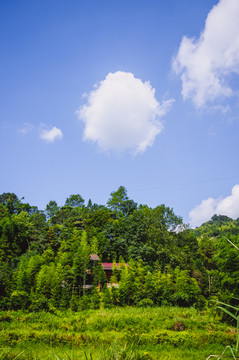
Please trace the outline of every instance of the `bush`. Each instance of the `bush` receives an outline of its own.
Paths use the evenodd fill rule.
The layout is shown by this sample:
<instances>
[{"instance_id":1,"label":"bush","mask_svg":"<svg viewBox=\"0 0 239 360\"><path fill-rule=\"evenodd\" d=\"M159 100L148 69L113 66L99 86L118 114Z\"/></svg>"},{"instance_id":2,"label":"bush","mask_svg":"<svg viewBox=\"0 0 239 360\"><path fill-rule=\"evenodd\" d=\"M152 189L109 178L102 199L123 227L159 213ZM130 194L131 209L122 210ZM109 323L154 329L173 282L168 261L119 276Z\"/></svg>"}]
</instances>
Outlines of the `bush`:
<instances>
[{"instance_id":1,"label":"bush","mask_svg":"<svg viewBox=\"0 0 239 360\"><path fill-rule=\"evenodd\" d=\"M93 309L99 309L100 307L100 296L98 291L97 288L93 288L90 295L90 308Z\"/></svg>"},{"instance_id":2,"label":"bush","mask_svg":"<svg viewBox=\"0 0 239 360\"><path fill-rule=\"evenodd\" d=\"M29 307L30 303L29 295L24 291L15 291L11 294L10 299L10 304L11 308L15 310L22 309L26 309Z\"/></svg>"},{"instance_id":3,"label":"bush","mask_svg":"<svg viewBox=\"0 0 239 360\"><path fill-rule=\"evenodd\" d=\"M195 305L194 303L195 308L196 308L200 310L204 310L206 308L207 304L207 302L204 296L203 295L199 295L196 300Z\"/></svg>"},{"instance_id":4,"label":"bush","mask_svg":"<svg viewBox=\"0 0 239 360\"><path fill-rule=\"evenodd\" d=\"M154 305L154 304L153 300L149 299L145 298L147 299L144 299L140 300L137 304L138 307L153 307Z\"/></svg>"},{"instance_id":5,"label":"bush","mask_svg":"<svg viewBox=\"0 0 239 360\"><path fill-rule=\"evenodd\" d=\"M112 299L111 294L107 286L106 285L102 292L102 303L104 308L112 308L113 304L113 300Z\"/></svg>"},{"instance_id":6,"label":"bush","mask_svg":"<svg viewBox=\"0 0 239 360\"><path fill-rule=\"evenodd\" d=\"M48 299L43 295L40 296L34 295L33 294L31 304L29 308L29 310L34 312L44 310L49 310L49 308Z\"/></svg>"},{"instance_id":7,"label":"bush","mask_svg":"<svg viewBox=\"0 0 239 360\"><path fill-rule=\"evenodd\" d=\"M81 298L80 296L78 308L79 311L86 310L90 308L91 297L88 295L83 295Z\"/></svg>"}]
</instances>

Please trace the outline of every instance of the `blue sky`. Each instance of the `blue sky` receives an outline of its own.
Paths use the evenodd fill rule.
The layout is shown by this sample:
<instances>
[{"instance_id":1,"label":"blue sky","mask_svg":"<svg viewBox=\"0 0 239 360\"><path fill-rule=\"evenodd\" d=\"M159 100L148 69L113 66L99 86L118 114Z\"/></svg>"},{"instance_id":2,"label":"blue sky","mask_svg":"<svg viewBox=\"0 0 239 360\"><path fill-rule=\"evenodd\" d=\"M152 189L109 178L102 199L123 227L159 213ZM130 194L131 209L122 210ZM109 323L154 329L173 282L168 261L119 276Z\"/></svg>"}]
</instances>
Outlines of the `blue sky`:
<instances>
[{"instance_id":1,"label":"blue sky","mask_svg":"<svg viewBox=\"0 0 239 360\"><path fill-rule=\"evenodd\" d=\"M184 222L196 226L209 219L216 212L235 218L239 217L239 173L237 161L238 156L239 104L238 94L239 86L239 0L167 0L121 0L17 1L0 1L0 33L1 45L0 68L0 142L1 164L0 192L14 192L31 204L43 209L51 199L62 205L70 194L81 194L87 203L89 198L99 204L105 204L111 193L121 185L126 187L129 197L140 204L146 204L152 207L162 204L173 208L176 214L183 217Z\"/></svg>"}]
</instances>

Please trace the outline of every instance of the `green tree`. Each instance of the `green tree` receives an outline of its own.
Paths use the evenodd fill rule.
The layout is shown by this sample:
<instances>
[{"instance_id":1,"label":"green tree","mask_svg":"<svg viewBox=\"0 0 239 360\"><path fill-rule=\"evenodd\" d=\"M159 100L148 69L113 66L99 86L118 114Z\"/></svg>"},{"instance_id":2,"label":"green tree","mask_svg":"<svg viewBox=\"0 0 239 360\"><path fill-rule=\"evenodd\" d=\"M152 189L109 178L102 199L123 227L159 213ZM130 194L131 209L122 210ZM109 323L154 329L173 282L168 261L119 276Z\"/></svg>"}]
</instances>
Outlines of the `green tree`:
<instances>
[{"instance_id":1,"label":"green tree","mask_svg":"<svg viewBox=\"0 0 239 360\"><path fill-rule=\"evenodd\" d=\"M175 276L175 292L173 298L176 305L181 306L192 306L197 303L197 299L200 294L200 290L197 283L196 279L190 277L189 272L186 270L181 270L177 267L174 272Z\"/></svg>"},{"instance_id":2,"label":"green tree","mask_svg":"<svg viewBox=\"0 0 239 360\"><path fill-rule=\"evenodd\" d=\"M167 273L162 273L160 269L156 269L152 277L148 273L146 281L146 290L148 294L148 297L153 300L155 304L159 306L164 305L171 305L173 301L172 298L173 292L175 291L175 287L173 283L173 277L169 270ZM151 289L151 293L150 295L150 291ZM149 280L149 285L148 283Z\"/></svg>"},{"instance_id":3,"label":"green tree","mask_svg":"<svg viewBox=\"0 0 239 360\"><path fill-rule=\"evenodd\" d=\"M99 250L97 237L95 236L94 236L91 242L91 252L92 254L96 254L99 255Z\"/></svg>"},{"instance_id":4,"label":"green tree","mask_svg":"<svg viewBox=\"0 0 239 360\"><path fill-rule=\"evenodd\" d=\"M50 245L50 246L56 254L59 247L60 247L59 236L61 230L61 226L59 225L52 225L54 226L49 226L48 230L46 231L46 235L45 235L48 246Z\"/></svg>"},{"instance_id":5,"label":"green tree","mask_svg":"<svg viewBox=\"0 0 239 360\"><path fill-rule=\"evenodd\" d=\"M86 283L87 269L89 268L90 256L90 247L88 244L87 239L87 235L86 231L82 231L79 247L78 247L73 263L73 269L72 267L73 273L75 286L77 286L83 288L83 294L85 294L85 287Z\"/></svg>"},{"instance_id":6,"label":"green tree","mask_svg":"<svg viewBox=\"0 0 239 360\"><path fill-rule=\"evenodd\" d=\"M98 287L98 285L103 286L107 283L107 279L106 278L105 273L101 264L101 262L97 262L92 268L91 270L93 277L93 283L94 287Z\"/></svg>"},{"instance_id":7,"label":"green tree","mask_svg":"<svg viewBox=\"0 0 239 360\"><path fill-rule=\"evenodd\" d=\"M133 284L134 292L134 302L135 304L139 303L142 299L146 297L145 291L145 287L146 269L147 268L143 267L143 263L141 260L133 265L134 277L133 275L134 281L134 286Z\"/></svg>"},{"instance_id":8,"label":"green tree","mask_svg":"<svg viewBox=\"0 0 239 360\"><path fill-rule=\"evenodd\" d=\"M5 205L10 214L17 213L18 211L19 206L21 202L18 197L13 193L11 193L7 192L9 193L4 193L0 195L0 204L1 204Z\"/></svg>"},{"instance_id":9,"label":"green tree","mask_svg":"<svg viewBox=\"0 0 239 360\"><path fill-rule=\"evenodd\" d=\"M28 231L29 239L29 249L34 252L37 253L43 253L47 245L46 234L46 230L47 232L48 225L46 221L46 217L43 211L40 211L36 210L38 211L29 214L29 227Z\"/></svg>"},{"instance_id":10,"label":"green tree","mask_svg":"<svg viewBox=\"0 0 239 360\"><path fill-rule=\"evenodd\" d=\"M125 215L129 215L133 213L133 211L137 209L137 205L134 201L129 199L127 195L127 191L125 187L124 186L120 186L117 191L111 193L110 196L109 200L107 202L108 207L113 211L117 213L120 211L121 212Z\"/></svg>"},{"instance_id":11,"label":"green tree","mask_svg":"<svg viewBox=\"0 0 239 360\"><path fill-rule=\"evenodd\" d=\"M111 193L110 196L109 200L107 202L108 207L112 210L117 212L119 211L121 206L124 201L128 200L127 192L125 187L121 186L120 186L117 191Z\"/></svg>"},{"instance_id":12,"label":"green tree","mask_svg":"<svg viewBox=\"0 0 239 360\"><path fill-rule=\"evenodd\" d=\"M117 266L117 264L115 260L113 262L112 270L111 283L113 284L117 284L119 280L120 275L119 274L120 272Z\"/></svg>"},{"instance_id":13,"label":"green tree","mask_svg":"<svg viewBox=\"0 0 239 360\"><path fill-rule=\"evenodd\" d=\"M125 266L124 261L121 262L120 271L119 292L119 296L120 304L123 305L131 305L134 303L135 285L134 280L135 274L134 267L134 263L131 259L129 266Z\"/></svg>"},{"instance_id":14,"label":"green tree","mask_svg":"<svg viewBox=\"0 0 239 360\"><path fill-rule=\"evenodd\" d=\"M57 205L56 201L50 201L46 206L45 213L47 217L47 219L49 219L57 215L57 214L60 209L61 208Z\"/></svg>"},{"instance_id":15,"label":"green tree","mask_svg":"<svg viewBox=\"0 0 239 360\"><path fill-rule=\"evenodd\" d=\"M53 263L47 263L42 266L36 277L36 290L34 294L33 293L31 297L32 299L32 303L31 310L42 310L40 309L48 310L51 304L52 293L55 283L55 264Z\"/></svg>"},{"instance_id":16,"label":"green tree","mask_svg":"<svg viewBox=\"0 0 239 360\"><path fill-rule=\"evenodd\" d=\"M80 196L82 195L76 194L78 195L71 195L67 198L65 202L65 206L76 207L82 207L84 204L84 199Z\"/></svg>"},{"instance_id":17,"label":"green tree","mask_svg":"<svg viewBox=\"0 0 239 360\"><path fill-rule=\"evenodd\" d=\"M102 303L104 308L111 308L113 305L113 301L111 293L108 287L107 286L106 284L103 288L102 295Z\"/></svg>"}]
</instances>

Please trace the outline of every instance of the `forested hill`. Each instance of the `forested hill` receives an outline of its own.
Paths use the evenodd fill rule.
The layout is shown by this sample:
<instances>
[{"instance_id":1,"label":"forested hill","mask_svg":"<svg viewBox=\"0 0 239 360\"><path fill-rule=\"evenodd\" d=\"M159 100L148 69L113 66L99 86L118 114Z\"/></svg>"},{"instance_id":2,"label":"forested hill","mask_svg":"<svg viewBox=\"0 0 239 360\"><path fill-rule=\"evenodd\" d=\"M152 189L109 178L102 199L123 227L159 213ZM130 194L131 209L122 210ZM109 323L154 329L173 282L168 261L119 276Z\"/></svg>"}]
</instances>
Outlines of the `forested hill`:
<instances>
[{"instance_id":1,"label":"forested hill","mask_svg":"<svg viewBox=\"0 0 239 360\"><path fill-rule=\"evenodd\" d=\"M234 235L237 236L239 235L239 218L235 220L232 219L224 215L214 215L211 219L211 220L203 224L199 227L194 230L194 234L198 237L204 236L213 237L221 235L228 236Z\"/></svg>"},{"instance_id":2,"label":"forested hill","mask_svg":"<svg viewBox=\"0 0 239 360\"><path fill-rule=\"evenodd\" d=\"M45 210L40 210L18 198L15 194L7 193L0 194L0 306L5 309L28 309L34 311L41 309L50 310L68 308L79 310L87 307L137 305L171 305L203 307L211 296L230 301L229 297L238 296L238 251L228 242L227 237L237 245L239 223L223 216L214 216L211 221L194 230L184 227L181 218L174 214L173 210L163 204L151 209L146 205L139 205L128 197L126 189L122 186L116 191L111 193L106 205L93 204L90 199L86 205L81 195L72 195L66 199L64 206L59 207L55 201L50 201ZM101 263L114 263L111 282L118 286L108 287L106 276ZM97 254L101 260L96 262L90 260L90 254ZM120 262L120 269L116 266L115 262Z\"/></svg>"}]
</instances>

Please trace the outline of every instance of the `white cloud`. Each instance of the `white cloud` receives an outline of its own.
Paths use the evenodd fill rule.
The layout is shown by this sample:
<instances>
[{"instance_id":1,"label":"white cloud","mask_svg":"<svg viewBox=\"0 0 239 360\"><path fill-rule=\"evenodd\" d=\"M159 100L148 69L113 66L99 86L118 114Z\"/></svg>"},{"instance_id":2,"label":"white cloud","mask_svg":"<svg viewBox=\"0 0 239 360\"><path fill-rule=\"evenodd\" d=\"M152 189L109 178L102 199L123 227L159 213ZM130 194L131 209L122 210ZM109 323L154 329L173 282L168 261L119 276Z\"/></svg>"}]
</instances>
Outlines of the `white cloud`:
<instances>
[{"instance_id":1,"label":"white cloud","mask_svg":"<svg viewBox=\"0 0 239 360\"><path fill-rule=\"evenodd\" d=\"M136 77L131 73L119 71L114 73L109 73L104 80L91 91L88 97L88 104L82 106L77 112L78 118L85 123L84 134L84 139L96 142L101 151L107 151L112 150L118 152L128 150L134 153L144 152L148 146L152 146L156 136L162 131L163 127L160 117L166 113L173 100L167 100L160 105L155 96L155 91L149 82L144 82Z\"/></svg>"},{"instance_id":2,"label":"white cloud","mask_svg":"<svg viewBox=\"0 0 239 360\"><path fill-rule=\"evenodd\" d=\"M53 142L58 139L61 139L63 136L61 129L58 128L54 126L52 129L48 130L45 129L41 130L40 137L43 140L48 143Z\"/></svg>"},{"instance_id":3,"label":"white cloud","mask_svg":"<svg viewBox=\"0 0 239 360\"><path fill-rule=\"evenodd\" d=\"M228 97L232 95L233 91L229 84L229 74L234 73L239 73L239 0L221 0L217 5L212 8L207 17L204 29L199 38L200 39L194 39L184 36L181 42L179 50L173 62L173 68L177 73L181 73L182 87L182 95L184 99L191 99L196 106L200 107L209 101L213 101L219 97Z\"/></svg>"},{"instance_id":4,"label":"white cloud","mask_svg":"<svg viewBox=\"0 0 239 360\"><path fill-rule=\"evenodd\" d=\"M200 205L198 205L193 209L191 210L189 214L190 220L190 225L194 227L199 226L203 223L211 219L211 218L216 212L217 203L218 201L212 198L208 198L207 200L203 200Z\"/></svg>"},{"instance_id":5,"label":"white cloud","mask_svg":"<svg viewBox=\"0 0 239 360\"><path fill-rule=\"evenodd\" d=\"M221 215L225 215L233 219L237 219L239 216L239 183L232 188L232 194L224 198L212 199L214 198L208 198L207 200L203 200L200 205L196 206L193 210L191 210L189 214L190 218L190 224L193 226L198 226L207 221L211 219L211 217L215 214Z\"/></svg>"}]
</instances>

